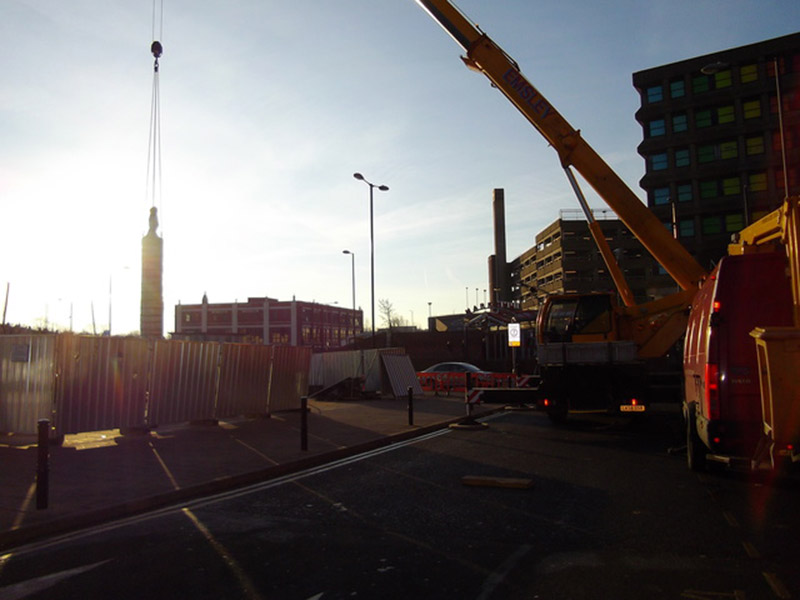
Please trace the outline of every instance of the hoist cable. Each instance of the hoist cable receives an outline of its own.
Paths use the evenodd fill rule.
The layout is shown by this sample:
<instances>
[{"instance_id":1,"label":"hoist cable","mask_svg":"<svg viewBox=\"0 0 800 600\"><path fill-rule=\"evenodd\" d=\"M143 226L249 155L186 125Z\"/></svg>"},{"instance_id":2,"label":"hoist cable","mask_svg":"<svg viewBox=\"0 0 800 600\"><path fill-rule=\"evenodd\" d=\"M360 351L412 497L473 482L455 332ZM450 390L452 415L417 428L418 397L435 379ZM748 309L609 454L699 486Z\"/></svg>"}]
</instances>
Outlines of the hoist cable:
<instances>
[{"instance_id":1,"label":"hoist cable","mask_svg":"<svg viewBox=\"0 0 800 600\"><path fill-rule=\"evenodd\" d=\"M163 35L163 0L153 0L152 19L152 40L162 39ZM156 22L159 21L158 36L156 36ZM159 16L157 18L157 11ZM158 12L157 10L157 4L158 5Z\"/></svg>"},{"instance_id":2,"label":"hoist cable","mask_svg":"<svg viewBox=\"0 0 800 600\"><path fill-rule=\"evenodd\" d=\"M163 47L156 37L156 22L159 21L159 38L163 32L163 0L153 0L152 29L153 41L151 45L151 52L154 58L154 71L151 100L151 109L148 140L147 169L146 180L146 196L150 202L151 208L162 202L161 172L162 174L161 153L160 95L159 72L159 60L163 52ZM157 7L160 3L159 15L157 20Z\"/></svg>"}]
</instances>

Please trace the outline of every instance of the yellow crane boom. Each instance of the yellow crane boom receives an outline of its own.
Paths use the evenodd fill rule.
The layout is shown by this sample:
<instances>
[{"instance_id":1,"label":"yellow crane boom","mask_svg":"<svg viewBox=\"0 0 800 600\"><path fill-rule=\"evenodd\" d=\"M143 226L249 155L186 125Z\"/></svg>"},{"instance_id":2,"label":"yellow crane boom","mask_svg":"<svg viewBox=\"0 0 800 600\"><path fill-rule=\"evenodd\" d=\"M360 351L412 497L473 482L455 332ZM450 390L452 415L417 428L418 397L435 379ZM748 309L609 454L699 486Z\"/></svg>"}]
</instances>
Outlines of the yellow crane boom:
<instances>
[{"instance_id":1,"label":"yellow crane boom","mask_svg":"<svg viewBox=\"0 0 800 600\"><path fill-rule=\"evenodd\" d=\"M467 54L462 59L468 67L484 74L508 99L552 146L558 154L563 167L574 167L678 284L684 290L696 290L699 283L706 275L705 271L621 179L552 105L522 74L516 62L464 15L448 0L416 0L453 38Z\"/></svg>"}]
</instances>

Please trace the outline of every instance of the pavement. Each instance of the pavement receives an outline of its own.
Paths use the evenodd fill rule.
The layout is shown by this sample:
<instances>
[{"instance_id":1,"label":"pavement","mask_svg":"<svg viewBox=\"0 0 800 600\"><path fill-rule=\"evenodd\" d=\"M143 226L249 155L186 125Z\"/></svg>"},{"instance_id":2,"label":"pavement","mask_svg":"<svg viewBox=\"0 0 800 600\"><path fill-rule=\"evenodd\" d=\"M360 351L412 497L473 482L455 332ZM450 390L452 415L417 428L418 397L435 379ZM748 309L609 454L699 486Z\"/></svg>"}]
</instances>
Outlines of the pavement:
<instances>
[{"instance_id":1,"label":"pavement","mask_svg":"<svg viewBox=\"0 0 800 600\"><path fill-rule=\"evenodd\" d=\"M463 422L467 416L463 395L444 397L429 395L413 399L413 425L409 425L408 400L389 398L331 402L308 400L306 449L301 448L301 411L280 412L267 417L234 419L212 423L185 424L122 434L119 429L68 435L61 445L50 445L47 496L37 495L37 441L35 436L0 435L0 551L64 533L286 475ZM473 418L498 410L498 405L479 405L473 408ZM36 506L46 500L46 509Z\"/></svg>"}]
</instances>

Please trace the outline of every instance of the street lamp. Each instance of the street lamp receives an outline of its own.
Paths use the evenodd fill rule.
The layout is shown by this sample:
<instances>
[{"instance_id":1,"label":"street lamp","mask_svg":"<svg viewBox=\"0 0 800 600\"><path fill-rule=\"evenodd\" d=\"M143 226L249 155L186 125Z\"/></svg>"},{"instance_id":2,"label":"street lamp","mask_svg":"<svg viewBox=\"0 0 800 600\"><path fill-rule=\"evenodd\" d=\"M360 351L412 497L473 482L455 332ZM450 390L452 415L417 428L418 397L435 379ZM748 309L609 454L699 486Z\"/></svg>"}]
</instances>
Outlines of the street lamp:
<instances>
[{"instance_id":1,"label":"street lamp","mask_svg":"<svg viewBox=\"0 0 800 600\"><path fill-rule=\"evenodd\" d=\"M343 250L343 254L349 254L351 257L352 286L352 305L353 311L351 321L352 321L353 339L354 345L355 343L356 334L355 317L356 304L355 287L355 275L354 260L355 254L349 250Z\"/></svg>"},{"instance_id":2,"label":"street lamp","mask_svg":"<svg viewBox=\"0 0 800 600\"><path fill-rule=\"evenodd\" d=\"M372 342L374 348L376 343L375 336L375 297L374 274L374 229L373 206L373 190L376 186L379 191L387 191L390 189L385 185L377 185L372 183L365 179L361 173L357 172L353 175L355 179L365 182L369 187L370 195L370 245L371 277L371 316Z\"/></svg>"}]
</instances>

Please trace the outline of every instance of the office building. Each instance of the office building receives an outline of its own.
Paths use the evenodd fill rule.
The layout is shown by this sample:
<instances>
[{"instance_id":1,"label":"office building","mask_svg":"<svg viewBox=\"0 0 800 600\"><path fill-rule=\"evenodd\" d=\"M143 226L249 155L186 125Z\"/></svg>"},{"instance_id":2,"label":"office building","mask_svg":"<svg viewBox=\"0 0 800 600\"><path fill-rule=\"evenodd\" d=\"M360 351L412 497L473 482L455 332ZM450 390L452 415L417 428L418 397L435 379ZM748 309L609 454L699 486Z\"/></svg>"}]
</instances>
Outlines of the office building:
<instances>
[{"instance_id":1,"label":"office building","mask_svg":"<svg viewBox=\"0 0 800 600\"><path fill-rule=\"evenodd\" d=\"M633 83L641 96L641 106L635 115L643 130L643 140L637 151L645 159L646 173L640 183L647 194L647 204L704 267L709 269L725 254L731 235L780 206L785 196L800 194L800 37L798 33L648 69L633 74ZM675 290L670 278L657 268L650 286L651 295L661 295Z\"/></svg>"}]
</instances>

